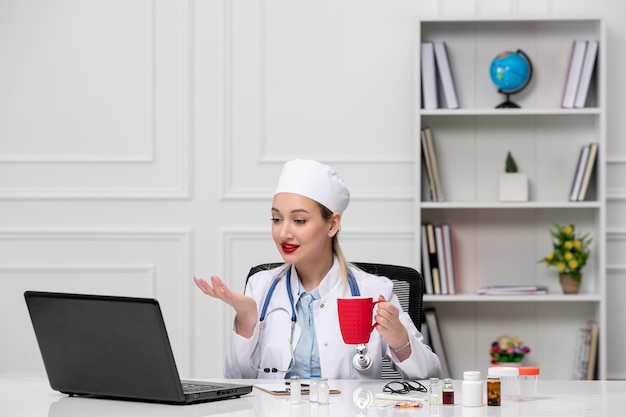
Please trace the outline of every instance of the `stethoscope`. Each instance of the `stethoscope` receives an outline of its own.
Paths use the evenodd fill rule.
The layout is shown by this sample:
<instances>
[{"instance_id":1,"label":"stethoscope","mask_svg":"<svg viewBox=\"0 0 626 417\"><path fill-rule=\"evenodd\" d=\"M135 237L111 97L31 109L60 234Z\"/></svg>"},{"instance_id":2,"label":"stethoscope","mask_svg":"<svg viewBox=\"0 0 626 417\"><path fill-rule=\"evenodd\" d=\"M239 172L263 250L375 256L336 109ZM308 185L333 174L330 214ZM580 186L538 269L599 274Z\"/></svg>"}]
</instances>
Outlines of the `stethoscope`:
<instances>
[{"instance_id":1,"label":"stethoscope","mask_svg":"<svg viewBox=\"0 0 626 417\"><path fill-rule=\"evenodd\" d=\"M256 366L252 363L252 359L255 355L260 343L257 343L251 355L250 366L254 369L260 372L270 373L289 373L295 366L295 350L293 344L295 326L297 319L294 299L291 289L291 267L287 270L286 277L286 287L291 309L291 326L289 342L290 348L290 360L288 368L285 371L274 367L271 368L267 367L262 368ZM285 308L279 307L268 312L268 306L274 291L282 277L277 277L272 282L264 300L259 318L259 341L266 326L265 319L270 313L280 310L287 311ZM357 352L353 358L353 366L359 371L364 371L370 368L372 363L371 355L367 353L365 344L360 344L356 346ZM348 283L350 290L352 296L360 296L360 291L354 275L348 270Z\"/></svg>"}]
</instances>

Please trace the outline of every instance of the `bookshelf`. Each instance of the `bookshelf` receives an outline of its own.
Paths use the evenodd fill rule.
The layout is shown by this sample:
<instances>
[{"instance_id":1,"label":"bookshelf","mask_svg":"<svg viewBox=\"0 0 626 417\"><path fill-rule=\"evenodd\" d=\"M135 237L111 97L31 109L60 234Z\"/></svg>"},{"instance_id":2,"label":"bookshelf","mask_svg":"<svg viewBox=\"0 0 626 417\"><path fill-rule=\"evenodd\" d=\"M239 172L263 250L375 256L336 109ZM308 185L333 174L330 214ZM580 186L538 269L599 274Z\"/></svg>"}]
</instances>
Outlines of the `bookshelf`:
<instances>
[{"instance_id":1,"label":"bookshelf","mask_svg":"<svg viewBox=\"0 0 626 417\"><path fill-rule=\"evenodd\" d=\"M605 47L606 39L604 24L600 18L509 17L505 18L428 18L419 20L416 45L416 72L420 70L420 46L422 42L446 42L460 107L456 109L443 108L441 90L438 85L440 108L422 109L420 75L416 76L415 101L416 105L415 166L416 187L415 210L416 265L421 268L421 224L451 224L455 248L456 295L424 295L425 308L436 308L453 378L461 378L464 370L488 370L490 344L502 333L518 334L532 350L523 363L541 367L541 379L572 379L576 365L579 330L591 320L598 322L598 378L606 377L606 277L605 273L606 209L605 185L606 165ZM537 262L551 250L550 229L554 223L575 224L578 231L591 232L593 239L590 258L584 269L580 294L562 295L556 270ZM521 109L495 109L504 97L491 82L488 71L492 59L501 51L521 49L532 59L534 74L528 88L510 97ZM600 45L595 75L591 81L585 108L561 108L572 44L575 39L596 40ZM529 176L529 200L525 202L498 202L498 176L503 173L507 151L512 151L520 171ZM599 143L595 172L585 201L571 202L569 198L581 147L591 142ZM444 201L431 201L420 143L421 130L427 126L431 130L436 150ZM524 296L480 296L476 291L484 285L548 285L549 294Z\"/></svg>"}]
</instances>

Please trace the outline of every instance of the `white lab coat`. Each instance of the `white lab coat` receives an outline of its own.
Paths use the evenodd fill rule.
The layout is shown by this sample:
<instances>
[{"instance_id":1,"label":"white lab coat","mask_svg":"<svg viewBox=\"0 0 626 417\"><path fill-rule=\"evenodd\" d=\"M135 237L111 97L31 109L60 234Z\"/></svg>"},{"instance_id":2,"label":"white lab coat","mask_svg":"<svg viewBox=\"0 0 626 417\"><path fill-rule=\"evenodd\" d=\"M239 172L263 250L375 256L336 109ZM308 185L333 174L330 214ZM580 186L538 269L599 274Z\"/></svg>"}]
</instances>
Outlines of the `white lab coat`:
<instances>
[{"instance_id":1,"label":"white lab coat","mask_svg":"<svg viewBox=\"0 0 626 417\"><path fill-rule=\"evenodd\" d=\"M356 350L354 345L346 345L343 341L339 325L336 298L350 296L349 285L342 280L339 264L335 258L335 263L319 286L320 300L314 301L314 316L322 376L332 379L380 379L382 364L381 358L386 355L405 379L423 379L440 376L441 371L439 359L423 341L423 337L406 312L401 312L400 319L408 331L412 353L405 361L400 362L375 328L366 349L373 359L372 367L366 371L357 371L351 363ZM289 342L291 331L291 311L284 273L268 304L264 330L257 324L253 336L248 339L236 334L233 327L231 346L226 359L225 378L269 378L284 379L285 372L267 373L254 368L275 368L286 371L291 359L291 350L296 348L302 329L296 321L293 337L293 348ZM352 272L358 284L361 296L371 297L375 300L381 295L401 308L398 298L393 292L393 284L390 279L369 274L354 268ZM248 280L245 293L255 299L260 313L271 283L284 266L273 270L258 272ZM299 280L295 267L291 267L291 287L295 304L298 300Z\"/></svg>"}]
</instances>

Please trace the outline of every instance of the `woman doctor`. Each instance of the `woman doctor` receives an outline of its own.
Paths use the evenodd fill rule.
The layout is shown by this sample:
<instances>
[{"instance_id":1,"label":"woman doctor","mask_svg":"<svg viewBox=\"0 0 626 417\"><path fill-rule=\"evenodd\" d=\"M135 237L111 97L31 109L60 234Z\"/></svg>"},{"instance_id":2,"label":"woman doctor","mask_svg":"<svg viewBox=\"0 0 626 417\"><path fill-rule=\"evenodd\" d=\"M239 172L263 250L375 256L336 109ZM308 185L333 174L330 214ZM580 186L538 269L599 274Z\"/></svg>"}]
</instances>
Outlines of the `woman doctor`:
<instances>
[{"instance_id":1,"label":"woman doctor","mask_svg":"<svg viewBox=\"0 0 626 417\"><path fill-rule=\"evenodd\" d=\"M285 379L295 374L305 379L317 374L332 379L380 379L383 356L387 356L405 379L423 379L440 376L440 361L426 344L407 313L403 312L389 279L369 274L346 262L339 245L338 237L343 213L349 202L350 192L342 179L332 167L311 160L291 160L284 165L275 193L271 209L272 236L285 264L275 269L258 272L248 280L244 295L230 290L218 276L212 276L210 282L194 277L195 284L207 295L224 301L236 310L231 346L226 359L225 378L272 378ZM380 301L375 310L376 326L367 345L367 352L371 355L372 365L364 371L352 365L356 346L344 344L340 330L337 309L337 297L366 296Z\"/></svg>"}]
</instances>

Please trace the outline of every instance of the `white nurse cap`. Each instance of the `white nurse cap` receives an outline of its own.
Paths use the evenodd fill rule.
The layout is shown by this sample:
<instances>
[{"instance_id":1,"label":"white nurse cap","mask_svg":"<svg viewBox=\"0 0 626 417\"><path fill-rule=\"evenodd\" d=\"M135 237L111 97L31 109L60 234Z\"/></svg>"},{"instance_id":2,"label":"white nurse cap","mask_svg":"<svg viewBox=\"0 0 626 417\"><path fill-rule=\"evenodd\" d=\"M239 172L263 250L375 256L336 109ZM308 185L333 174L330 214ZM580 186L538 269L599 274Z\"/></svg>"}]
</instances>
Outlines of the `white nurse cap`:
<instances>
[{"instance_id":1,"label":"white nurse cap","mask_svg":"<svg viewBox=\"0 0 626 417\"><path fill-rule=\"evenodd\" d=\"M342 214L348 205L350 197L350 193L346 185L335 169L321 163L313 160L306 160L298 159L285 162L275 193L292 193L301 195L309 198L323 205L332 211Z\"/></svg>"}]
</instances>

